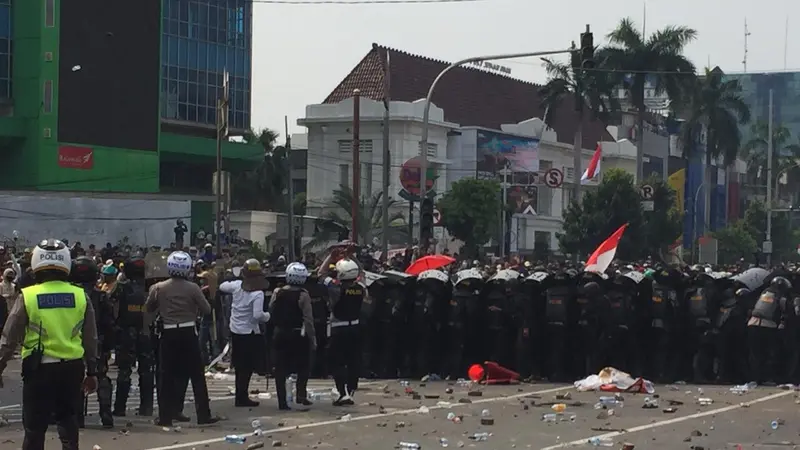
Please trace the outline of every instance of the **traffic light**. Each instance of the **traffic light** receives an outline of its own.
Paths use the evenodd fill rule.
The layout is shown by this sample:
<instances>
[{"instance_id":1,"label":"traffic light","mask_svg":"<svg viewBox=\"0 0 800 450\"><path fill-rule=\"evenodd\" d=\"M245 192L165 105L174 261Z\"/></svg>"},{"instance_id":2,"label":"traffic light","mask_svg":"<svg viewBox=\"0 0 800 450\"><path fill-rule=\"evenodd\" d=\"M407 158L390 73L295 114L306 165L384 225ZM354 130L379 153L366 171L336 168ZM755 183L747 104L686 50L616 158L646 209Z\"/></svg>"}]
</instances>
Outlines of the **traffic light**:
<instances>
[{"instance_id":1,"label":"traffic light","mask_svg":"<svg viewBox=\"0 0 800 450\"><path fill-rule=\"evenodd\" d=\"M424 249L430 241L433 235L434 218L433 213L434 208L432 199L426 198L422 200L420 207L420 242Z\"/></svg>"},{"instance_id":2,"label":"traffic light","mask_svg":"<svg viewBox=\"0 0 800 450\"><path fill-rule=\"evenodd\" d=\"M585 32L581 34L580 41L581 67L584 69L591 69L595 67L594 54L593 35L590 31L590 27L587 23Z\"/></svg>"}]
</instances>

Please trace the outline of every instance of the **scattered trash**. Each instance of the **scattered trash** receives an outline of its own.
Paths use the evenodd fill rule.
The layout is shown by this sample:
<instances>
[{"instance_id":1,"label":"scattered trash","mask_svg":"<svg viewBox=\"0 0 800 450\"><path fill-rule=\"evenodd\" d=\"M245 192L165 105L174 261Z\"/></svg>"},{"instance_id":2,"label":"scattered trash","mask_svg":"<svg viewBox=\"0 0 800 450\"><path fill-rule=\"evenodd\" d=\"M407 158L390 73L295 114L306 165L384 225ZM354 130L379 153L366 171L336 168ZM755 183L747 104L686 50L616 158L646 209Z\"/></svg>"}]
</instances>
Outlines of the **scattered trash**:
<instances>
[{"instance_id":1,"label":"scattered trash","mask_svg":"<svg viewBox=\"0 0 800 450\"><path fill-rule=\"evenodd\" d=\"M785 390L798 390L798 387L792 384L782 384L776 387Z\"/></svg>"},{"instance_id":2,"label":"scattered trash","mask_svg":"<svg viewBox=\"0 0 800 450\"><path fill-rule=\"evenodd\" d=\"M422 414L426 414L430 413L430 409L426 406L422 405L424 406L420 406L417 410L417 413Z\"/></svg>"},{"instance_id":3,"label":"scattered trash","mask_svg":"<svg viewBox=\"0 0 800 450\"><path fill-rule=\"evenodd\" d=\"M567 405L563 403L559 403L551 406L551 408L554 412L559 413L563 413L567 406Z\"/></svg>"},{"instance_id":4,"label":"scattered trash","mask_svg":"<svg viewBox=\"0 0 800 450\"><path fill-rule=\"evenodd\" d=\"M225 436L225 442L231 443L244 444L246 441L246 437L237 435L229 435Z\"/></svg>"},{"instance_id":5,"label":"scattered trash","mask_svg":"<svg viewBox=\"0 0 800 450\"><path fill-rule=\"evenodd\" d=\"M445 389L445 393L448 394L452 394L454 392L452 388L449 387Z\"/></svg>"},{"instance_id":6,"label":"scattered trash","mask_svg":"<svg viewBox=\"0 0 800 450\"><path fill-rule=\"evenodd\" d=\"M420 444L412 442L399 442L399 443L396 448L403 449L412 449L417 450L422 448Z\"/></svg>"},{"instance_id":7,"label":"scattered trash","mask_svg":"<svg viewBox=\"0 0 800 450\"><path fill-rule=\"evenodd\" d=\"M612 439L605 437L593 437L588 440L588 443L593 446L610 447L614 446L614 443Z\"/></svg>"},{"instance_id":8,"label":"scattered trash","mask_svg":"<svg viewBox=\"0 0 800 450\"><path fill-rule=\"evenodd\" d=\"M667 414L674 413L677 411L677 408L670 407L662 410L663 413L669 413Z\"/></svg>"},{"instance_id":9,"label":"scattered trash","mask_svg":"<svg viewBox=\"0 0 800 450\"><path fill-rule=\"evenodd\" d=\"M268 400L272 398L272 397L271 393L267 392L263 393L259 393L257 396L258 399L263 400Z\"/></svg>"},{"instance_id":10,"label":"scattered trash","mask_svg":"<svg viewBox=\"0 0 800 450\"><path fill-rule=\"evenodd\" d=\"M282 441L278 440L276 440L272 442L272 447L281 447L283 445ZM262 445L263 447L263 444Z\"/></svg>"},{"instance_id":11,"label":"scattered trash","mask_svg":"<svg viewBox=\"0 0 800 450\"><path fill-rule=\"evenodd\" d=\"M478 397L482 396L483 392L481 391L474 390L468 392L468 396Z\"/></svg>"},{"instance_id":12,"label":"scattered trash","mask_svg":"<svg viewBox=\"0 0 800 450\"><path fill-rule=\"evenodd\" d=\"M260 429L262 426L260 420L256 419L254 419L251 423L251 427L254 429Z\"/></svg>"},{"instance_id":13,"label":"scattered trash","mask_svg":"<svg viewBox=\"0 0 800 450\"><path fill-rule=\"evenodd\" d=\"M485 432L481 432L479 433L475 433L470 436L469 437L470 440L475 441L487 441L488 439L491 435L491 433Z\"/></svg>"},{"instance_id":14,"label":"scattered trash","mask_svg":"<svg viewBox=\"0 0 800 450\"><path fill-rule=\"evenodd\" d=\"M624 402L621 397L613 396L615 397L607 396L600 396L598 402L594 406L595 409L601 409L606 408L614 406L624 407Z\"/></svg>"},{"instance_id":15,"label":"scattered trash","mask_svg":"<svg viewBox=\"0 0 800 450\"><path fill-rule=\"evenodd\" d=\"M577 417L575 414L571 414L567 415L560 413L547 413L542 416L542 421L547 422L554 423L564 421L569 421L574 422Z\"/></svg>"},{"instance_id":16,"label":"scattered trash","mask_svg":"<svg viewBox=\"0 0 800 450\"><path fill-rule=\"evenodd\" d=\"M558 394L555 396L556 400L570 400L571 398L571 394L570 392L566 392L568 393Z\"/></svg>"},{"instance_id":17,"label":"scattered trash","mask_svg":"<svg viewBox=\"0 0 800 450\"><path fill-rule=\"evenodd\" d=\"M102 450L102 447L98 445L94 445L92 448L92 450Z\"/></svg>"},{"instance_id":18,"label":"scattered trash","mask_svg":"<svg viewBox=\"0 0 800 450\"><path fill-rule=\"evenodd\" d=\"M492 416L490 411L487 409L483 409L481 412L481 419L480 421L481 425L487 426L494 425L494 420Z\"/></svg>"},{"instance_id":19,"label":"scattered trash","mask_svg":"<svg viewBox=\"0 0 800 450\"><path fill-rule=\"evenodd\" d=\"M608 392L625 392L654 394L655 388L652 382L640 377L634 378L628 374L612 367L606 367L600 371L597 375L591 375L581 380L575 381L574 386L580 391L589 391L602 390Z\"/></svg>"},{"instance_id":20,"label":"scattered trash","mask_svg":"<svg viewBox=\"0 0 800 450\"><path fill-rule=\"evenodd\" d=\"M708 406L712 404L713 404L713 400L714 399L702 397L704 398L699 398L697 399L697 403L702 406Z\"/></svg>"},{"instance_id":21,"label":"scattered trash","mask_svg":"<svg viewBox=\"0 0 800 450\"><path fill-rule=\"evenodd\" d=\"M645 397L644 402L642 408L647 409L656 409L659 407L659 403L657 399L654 399L649 397Z\"/></svg>"},{"instance_id":22,"label":"scattered trash","mask_svg":"<svg viewBox=\"0 0 800 450\"><path fill-rule=\"evenodd\" d=\"M439 441L441 447L447 447L449 446L449 442L448 439L444 438L440 438Z\"/></svg>"},{"instance_id":23,"label":"scattered trash","mask_svg":"<svg viewBox=\"0 0 800 450\"><path fill-rule=\"evenodd\" d=\"M776 430L780 427L778 426L784 425L784 421L781 419L775 419L777 420L773 420L770 425L773 430Z\"/></svg>"},{"instance_id":24,"label":"scattered trash","mask_svg":"<svg viewBox=\"0 0 800 450\"><path fill-rule=\"evenodd\" d=\"M737 385L730 388L730 392L735 394L742 395L757 387L757 383L755 382L749 382L749 383L741 385Z\"/></svg>"},{"instance_id":25,"label":"scattered trash","mask_svg":"<svg viewBox=\"0 0 800 450\"><path fill-rule=\"evenodd\" d=\"M264 447L264 442L256 442L258 443L253 443L247 446L247 450L254 450L259 449Z\"/></svg>"},{"instance_id":26,"label":"scattered trash","mask_svg":"<svg viewBox=\"0 0 800 450\"><path fill-rule=\"evenodd\" d=\"M438 402L437 402L436 406L440 408L451 408L452 406L453 405L449 402L444 401L440 401Z\"/></svg>"},{"instance_id":27,"label":"scattered trash","mask_svg":"<svg viewBox=\"0 0 800 450\"><path fill-rule=\"evenodd\" d=\"M340 417L341 422L342 421L350 421L352 418L351 414L346 414Z\"/></svg>"},{"instance_id":28,"label":"scattered trash","mask_svg":"<svg viewBox=\"0 0 800 450\"><path fill-rule=\"evenodd\" d=\"M542 416L542 421L547 422L549 422L553 423L558 421L558 417L556 413L547 413Z\"/></svg>"}]
</instances>

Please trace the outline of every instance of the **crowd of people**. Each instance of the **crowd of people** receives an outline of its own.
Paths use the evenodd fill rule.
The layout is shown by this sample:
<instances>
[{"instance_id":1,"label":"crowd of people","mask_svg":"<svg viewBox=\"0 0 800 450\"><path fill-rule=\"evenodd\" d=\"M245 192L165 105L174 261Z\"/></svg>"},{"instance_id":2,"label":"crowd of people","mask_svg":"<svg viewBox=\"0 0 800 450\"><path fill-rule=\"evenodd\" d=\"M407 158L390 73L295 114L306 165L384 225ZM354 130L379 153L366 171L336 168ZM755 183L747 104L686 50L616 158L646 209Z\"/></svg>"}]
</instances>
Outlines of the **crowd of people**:
<instances>
[{"instance_id":1,"label":"crowd of people","mask_svg":"<svg viewBox=\"0 0 800 450\"><path fill-rule=\"evenodd\" d=\"M252 374L273 375L280 410L292 409L292 402L309 407L308 377L333 377L338 394L333 405L352 406L360 377L462 378L475 362L493 361L517 371L525 380L575 381L608 365L658 381L800 383L800 275L795 267L673 267L645 262L635 265L613 264L603 273L583 271L580 265L526 261L521 258L469 260L448 257L422 271L409 270L424 257L413 249L384 263L351 243L333 246L322 262L307 254L302 262L291 262L279 249L266 260L216 255L210 243L198 250L118 249L105 253L50 239L7 259L0 291L6 310L0 348L0 375L21 343L26 450L43 448L44 432L52 421L58 423L62 441L77 444L78 428L82 426L87 392L97 391L102 425L113 428L115 417L126 416L133 369L137 370L140 401L137 415L154 415L154 391L158 389L158 426L191 420L183 412L185 392L191 380L198 424L219 421L210 411L205 375L209 362L231 347L230 362L235 375L236 406L253 408L259 404L249 396ZM108 375L109 363L118 365L116 387Z\"/></svg>"}]
</instances>

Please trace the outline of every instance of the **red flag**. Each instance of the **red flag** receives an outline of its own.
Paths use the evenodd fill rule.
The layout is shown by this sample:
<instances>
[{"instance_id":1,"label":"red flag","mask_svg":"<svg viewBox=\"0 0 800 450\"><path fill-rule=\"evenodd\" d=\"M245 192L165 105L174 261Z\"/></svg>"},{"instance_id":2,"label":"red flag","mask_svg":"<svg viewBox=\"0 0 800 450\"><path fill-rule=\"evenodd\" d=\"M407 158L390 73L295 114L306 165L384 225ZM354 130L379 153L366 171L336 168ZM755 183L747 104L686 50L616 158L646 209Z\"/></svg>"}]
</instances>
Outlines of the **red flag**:
<instances>
[{"instance_id":1,"label":"red flag","mask_svg":"<svg viewBox=\"0 0 800 450\"><path fill-rule=\"evenodd\" d=\"M590 162L588 167L584 172L581 178L581 183L584 184L589 180L596 178L600 173L600 169L602 153L602 145L598 142L596 149Z\"/></svg>"},{"instance_id":2,"label":"red flag","mask_svg":"<svg viewBox=\"0 0 800 450\"><path fill-rule=\"evenodd\" d=\"M628 225L627 223L623 225L601 244L588 259L585 266L584 271L591 272L603 273L608 267L613 260L620 240Z\"/></svg>"}]
</instances>

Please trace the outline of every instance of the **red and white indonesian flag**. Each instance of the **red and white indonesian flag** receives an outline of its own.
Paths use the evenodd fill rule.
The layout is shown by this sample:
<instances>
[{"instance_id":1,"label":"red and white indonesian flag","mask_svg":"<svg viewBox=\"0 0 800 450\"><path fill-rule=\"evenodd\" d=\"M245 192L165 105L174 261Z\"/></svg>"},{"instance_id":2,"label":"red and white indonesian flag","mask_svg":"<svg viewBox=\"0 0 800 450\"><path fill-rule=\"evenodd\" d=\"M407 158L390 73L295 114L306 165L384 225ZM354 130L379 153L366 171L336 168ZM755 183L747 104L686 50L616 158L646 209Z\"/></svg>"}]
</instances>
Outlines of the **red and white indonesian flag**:
<instances>
[{"instance_id":1,"label":"red and white indonesian flag","mask_svg":"<svg viewBox=\"0 0 800 450\"><path fill-rule=\"evenodd\" d=\"M595 179L600 173L601 168L602 150L601 144L598 142L596 149L590 162L588 167L584 172L581 178L581 184L587 184L589 180Z\"/></svg>"},{"instance_id":2,"label":"red and white indonesian flag","mask_svg":"<svg viewBox=\"0 0 800 450\"><path fill-rule=\"evenodd\" d=\"M603 273L608 267L613 260L620 240L628 225L627 223L623 225L601 244L588 259L585 266L584 271L591 272Z\"/></svg>"}]
</instances>

